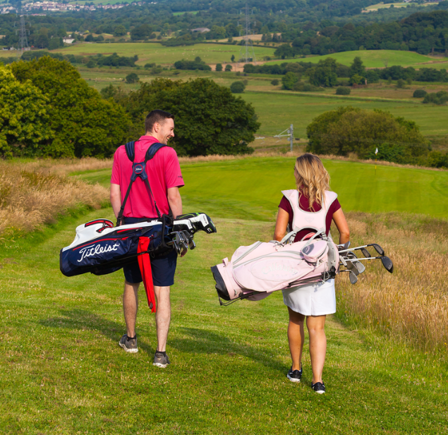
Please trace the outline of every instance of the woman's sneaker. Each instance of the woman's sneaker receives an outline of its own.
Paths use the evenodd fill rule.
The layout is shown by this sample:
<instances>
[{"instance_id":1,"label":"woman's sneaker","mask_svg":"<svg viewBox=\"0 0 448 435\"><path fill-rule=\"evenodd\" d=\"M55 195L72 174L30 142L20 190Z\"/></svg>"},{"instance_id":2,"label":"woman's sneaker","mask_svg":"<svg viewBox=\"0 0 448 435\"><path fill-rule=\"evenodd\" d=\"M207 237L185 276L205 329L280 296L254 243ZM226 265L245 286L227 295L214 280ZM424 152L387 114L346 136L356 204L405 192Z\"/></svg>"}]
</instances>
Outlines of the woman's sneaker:
<instances>
[{"instance_id":1,"label":"woman's sneaker","mask_svg":"<svg viewBox=\"0 0 448 435\"><path fill-rule=\"evenodd\" d=\"M293 372L292 367L291 367L287 374L287 378L292 382L299 382L301 381L302 373L302 368L299 370L294 370Z\"/></svg>"},{"instance_id":2,"label":"woman's sneaker","mask_svg":"<svg viewBox=\"0 0 448 435\"><path fill-rule=\"evenodd\" d=\"M134 338L129 338L125 333L120 340L119 342L119 346L123 348L126 352L131 353L137 353L138 351L136 335Z\"/></svg>"},{"instance_id":3,"label":"woman's sneaker","mask_svg":"<svg viewBox=\"0 0 448 435\"><path fill-rule=\"evenodd\" d=\"M316 393L321 394L325 393L325 386L323 382L316 382L315 384L311 383L311 387Z\"/></svg>"},{"instance_id":4,"label":"woman's sneaker","mask_svg":"<svg viewBox=\"0 0 448 435\"><path fill-rule=\"evenodd\" d=\"M166 368L170 363L168 356L167 356L166 352L164 352L156 351L153 364L154 365L161 368Z\"/></svg>"}]
</instances>

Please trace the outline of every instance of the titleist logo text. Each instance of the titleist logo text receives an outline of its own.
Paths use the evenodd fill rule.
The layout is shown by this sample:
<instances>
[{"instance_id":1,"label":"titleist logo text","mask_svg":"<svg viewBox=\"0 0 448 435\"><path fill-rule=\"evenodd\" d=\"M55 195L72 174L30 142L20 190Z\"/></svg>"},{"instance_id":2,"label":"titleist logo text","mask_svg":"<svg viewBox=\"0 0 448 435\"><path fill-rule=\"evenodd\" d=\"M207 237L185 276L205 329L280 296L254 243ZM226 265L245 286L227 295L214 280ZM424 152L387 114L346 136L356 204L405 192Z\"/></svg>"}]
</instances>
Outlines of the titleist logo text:
<instances>
[{"instance_id":1,"label":"titleist logo text","mask_svg":"<svg viewBox=\"0 0 448 435\"><path fill-rule=\"evenodd\" d=\"M120 245L118 244L120 243L114 243L116 244L102 246L98 244L96 245L90 245L83 248L79 251L81 254L81 258L76 261L81 262L85 259L83 258L91 257L96 255L114 251L116 251Z\"/></svg>"}]
</instances>

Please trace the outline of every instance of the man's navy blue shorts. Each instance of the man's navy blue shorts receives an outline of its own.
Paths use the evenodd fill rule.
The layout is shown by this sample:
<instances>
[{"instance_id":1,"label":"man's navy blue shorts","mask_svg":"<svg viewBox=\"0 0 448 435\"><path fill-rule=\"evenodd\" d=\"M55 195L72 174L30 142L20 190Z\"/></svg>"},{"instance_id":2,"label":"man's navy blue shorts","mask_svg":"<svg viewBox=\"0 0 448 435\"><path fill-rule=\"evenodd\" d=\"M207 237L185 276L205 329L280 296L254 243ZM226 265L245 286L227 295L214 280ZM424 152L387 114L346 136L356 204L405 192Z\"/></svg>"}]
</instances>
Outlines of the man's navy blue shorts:
<instances>
[{"instance_id":1,"label":"man's navy blue shorts","mask_svg":"<svg viewBox=\"0 0 448 435\"><path fill-rule=\"evenodd\" d=\"M173 249L167 256L154 259L151 257L151 267L154 286L172 286L174 283L174 278L177 261L177 252ZM124 266L123 269L126 281L130 283L138 283L142 282L142 278L137 259L135 262ZM128 217L124 218L124 224L132 224L148 220L148 218L135 218Z\"/></svg>"}]
</instances>

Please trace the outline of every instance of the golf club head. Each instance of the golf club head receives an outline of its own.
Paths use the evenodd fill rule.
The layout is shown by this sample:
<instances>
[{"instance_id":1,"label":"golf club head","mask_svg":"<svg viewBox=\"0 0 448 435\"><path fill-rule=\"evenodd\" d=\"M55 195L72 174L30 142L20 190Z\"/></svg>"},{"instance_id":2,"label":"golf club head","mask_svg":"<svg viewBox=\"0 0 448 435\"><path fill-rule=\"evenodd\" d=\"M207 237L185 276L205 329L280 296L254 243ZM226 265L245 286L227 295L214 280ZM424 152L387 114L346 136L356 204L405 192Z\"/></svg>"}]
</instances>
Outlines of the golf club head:
<instances>
[{"instance_id":1,"label":"golf club head","mask_svg":"<svg viewBox=\"0 0 448 435\"><path fill-rule=\"evenodd\" d=\"M350 270L349 276L351 284L356 284L358 280L357 276L356 275L353 271L354 270Z\"/></svg>"},{"instance_id":2,"label":"golf club head","mask_svg":"<svg viewBox=\"0 0 448 435\"><path fill-rule=\"evenodd\" d=\"M347 249L350 247L350 241L348 242L344 243L346 244L341 244L337 245L337 247L339 251Z\"/></svg>"},{"instance_id":3,"label":"golf club head","mask_svg":"<svg viewBox=\"0 0 448 435\"><path fill-rule=\"evenodd\" d=\"M361 251L364 256L364 257L369 258L371 255L369 251L365 248L361 248Z\"/></svg>"},{"instance_id":4,"label":"golf club head","mask_svg":"<svg viewBox=\"0 0 448 435\"><path fill-rule=\"evenodd\" d=\"M382 256L381 259L383 265L388 272L392 273L393 271L393 264L390 258L386 256Z\"/></svg>"},{"instance_id":5,"label":"golf club head","mask_svg":"<svg viewBox=\"0 0 448 435\"><path fill-rule=\"evenodd\" d=\"M380 245L374 243L369 246L375 247L374 248L377 252L379 255L384 256L384 251Z\"/></svg>"}]
</instances>

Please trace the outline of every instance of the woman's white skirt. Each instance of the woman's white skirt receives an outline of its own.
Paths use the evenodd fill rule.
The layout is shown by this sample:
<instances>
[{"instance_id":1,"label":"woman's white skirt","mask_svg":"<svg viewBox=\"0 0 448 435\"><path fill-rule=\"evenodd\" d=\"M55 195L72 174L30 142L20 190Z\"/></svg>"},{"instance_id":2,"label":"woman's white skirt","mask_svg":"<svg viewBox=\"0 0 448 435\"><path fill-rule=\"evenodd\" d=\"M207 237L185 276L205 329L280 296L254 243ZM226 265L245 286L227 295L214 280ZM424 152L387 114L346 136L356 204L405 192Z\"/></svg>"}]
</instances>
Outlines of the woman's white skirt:
<instances>
[{"instance_id":1,"label":"woman's white skirt","mask_svg":"<svg viewBox=\"0 0 448 435\"><path fill-rule=\"evenodd\" d=\"M335 286L334 279L331 279L325 282L315 283L300 287L296 289L287 290L283 290L283 299L285 304L292 310L306 316L318 316L332 314L336 312L336 305Z\"/></svg>"}]
</instances>

